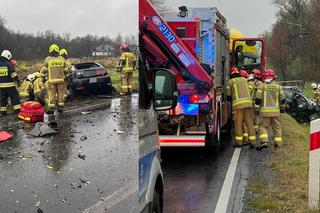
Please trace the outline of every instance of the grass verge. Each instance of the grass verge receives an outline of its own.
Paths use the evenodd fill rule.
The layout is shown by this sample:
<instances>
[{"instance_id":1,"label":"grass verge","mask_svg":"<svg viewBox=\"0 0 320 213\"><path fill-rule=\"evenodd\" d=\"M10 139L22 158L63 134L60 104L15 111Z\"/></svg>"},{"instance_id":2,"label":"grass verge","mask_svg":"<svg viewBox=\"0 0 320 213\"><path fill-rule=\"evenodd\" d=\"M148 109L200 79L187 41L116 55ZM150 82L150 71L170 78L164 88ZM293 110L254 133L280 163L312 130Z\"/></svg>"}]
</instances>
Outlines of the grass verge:
<instances>
[{"instance_id":1,"label":"grass verge","mask_svg":"<svg viewBox=\"0 0 320 213\"><path fill-rule=\"evenodd\" d=\"M308 201L308 164L309 142L309 127L298 124L291 116L284 114L282 117L282 121L284 144L282 148L276 150L272 150L271 160L267 164L273 172L272 181L268 180L264 177L258 176L250 178L249 183L249 189L252 195L249 201L250 209L252 209L256 212L313 212L307 209Z\"/></svg>"}]
</instances>

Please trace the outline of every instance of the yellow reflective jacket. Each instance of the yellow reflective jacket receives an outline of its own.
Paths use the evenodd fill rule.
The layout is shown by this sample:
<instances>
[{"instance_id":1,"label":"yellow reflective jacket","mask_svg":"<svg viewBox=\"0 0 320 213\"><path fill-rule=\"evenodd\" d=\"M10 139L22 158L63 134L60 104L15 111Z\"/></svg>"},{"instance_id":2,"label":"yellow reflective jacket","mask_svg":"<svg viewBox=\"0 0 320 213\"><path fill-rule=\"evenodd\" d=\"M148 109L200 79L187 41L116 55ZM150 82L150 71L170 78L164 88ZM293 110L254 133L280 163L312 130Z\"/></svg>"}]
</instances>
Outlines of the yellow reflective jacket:
<instances>
[{"instance_id":1,"label":"yellow reflective jacket","mask_svg":"<svg viewBox=\"0 0 320 213\"><path fill-rule=\"evenodd\" d=\"M33 89L33 83L30 81L26 79L27 80L24 80L20 87L19 92L20 97L24 98L29 97Z\"/></svg>"},{"instance_id":2,"label":"yellow reflective jacket","mask_svg":"<svg viewBox=\"0 0 320 213\"><path fill-rule=\"evenodd\" d=\"M63 83L65 78L65 76L68 72L68 68L70 67L68 62L61 56L56 57L48 56L45 60L44 65L43 63L42 71L40 71L48 76L48 83Z\"/></svg>"},{"instance_id":3,"label":"yellow reflective jacket","mask_svg":"<svg viewBox=\"0 0 320 213\"><path fill-rule=\"evenodd\" d=\"M248 108L252 108L252 98L251 98L249 89L247 79L246 79L242 77L238 77L236 78L230 79L227 84L226 91L227 96L232 96L232 103L233 109L239 109Z\"/></svg>"},{"instance_id":4,"label":"yellow reflective jacket","mask_svg":"<svg viewBox=\"0 0 320 213\"><path fill-rule=\"evenodd\" d=\"M257 99L261 99L261 103L260 108L261 116L266 117L276 117L280 116L280 106L281 102L285 97L281 86L278 84L274 82L269 82L271 83L265 83L264 86L257 91Z\"/></svg>"},{"instance_id":5,"label":"yellow reflective jacket","mask_svg":"<svg viewBox=\"0 0 320 213\"><path fill-rule=\"evenodd\" d=\"M136 57L133 53L129 52L123 52L121 55L120 60L120 64L119 64L123 71L128 72L133 72L135 65Z\"/></svg>"},{"instance_id":6,"label":"yellow reflective jacket","mask_svg":"<svg viewBox=\"0 0 320 213\"><path fill-rule=\"evenodd\" d=\"M313 99L319 100L320 98L320 90L318 89L316 89L312 91L313 93Z\"/></svg>"},{"instance_id":7,"label":"yellow reflective jacket","mask_svg":"<svg viewBox=\"0 0 320 213\"><path fill-rule=\"evenodd\" d=\"M254 82L251 80L248 81L248 86L251 99L253 99L254 98L255 86Z\"/></svg>"},{"instance_id":8,"label":"yellow reflective jacket","mask_svg":"<svg viewBox=\"0 0 320 213\"><path fill-rule=\"evenodd\" d=\"M38 78L33 82L34 94L36 95L40 93L45 89L44 86L43 79L44 78L40 77Z\"/></svg>"}]
</instances>

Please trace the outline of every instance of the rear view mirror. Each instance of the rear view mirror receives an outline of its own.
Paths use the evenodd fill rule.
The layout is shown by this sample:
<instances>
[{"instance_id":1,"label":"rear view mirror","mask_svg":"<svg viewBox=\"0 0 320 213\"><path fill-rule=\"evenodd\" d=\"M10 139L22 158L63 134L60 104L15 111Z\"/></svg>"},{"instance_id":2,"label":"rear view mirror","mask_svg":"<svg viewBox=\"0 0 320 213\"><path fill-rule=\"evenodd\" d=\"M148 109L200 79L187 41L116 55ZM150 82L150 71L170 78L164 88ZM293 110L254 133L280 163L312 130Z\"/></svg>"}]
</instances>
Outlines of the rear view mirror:
<instances>
[{"instance_id":1,"label":"rear view mirror","mask_svg":"<svg viewBox=\"0 0 320 213\"><path fill-rule=\"evenodd\" d=\"M178 92L177 91L177 86L175 76L173 72L169 70L165 69L158 69L154 72L153 87L153 96L154 104L153 102L154 109L158 111L169 110L175 107L176 107L177 103Z\"/></svg>"}]
</instances>

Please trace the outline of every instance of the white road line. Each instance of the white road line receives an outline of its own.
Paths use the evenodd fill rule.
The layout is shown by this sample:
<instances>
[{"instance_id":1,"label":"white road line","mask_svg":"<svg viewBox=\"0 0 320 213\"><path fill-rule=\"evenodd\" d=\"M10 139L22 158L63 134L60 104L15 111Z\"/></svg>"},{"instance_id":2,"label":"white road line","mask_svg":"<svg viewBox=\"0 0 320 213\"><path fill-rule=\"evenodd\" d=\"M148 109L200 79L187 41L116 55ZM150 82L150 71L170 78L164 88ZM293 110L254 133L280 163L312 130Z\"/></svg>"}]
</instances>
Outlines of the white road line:
<instances>
[{"instance_id":1,"label":"white road line","mask_svg":"<svg viewBox=\"0 0 320 213\"><path fill-rule=\"evenodd\" d=\"M138 184L136 181L132 181L123 187L118 190L114 192L110 195L102 199L104 200L100 201L94 205L84 210L83 213L105 213L105 209L109 209L134 193L137 192L138 188Z\"/></svg>"},{"instance_id":2,"label":"white road line","mask_svg":"<svg viewBox=\"0 0 320 213\"><path fill-rule=\"evenodd\" d=\"M236 148L234 151L228 170L222 187L218 201L215 209L215 213L226 213L231 192L234 178L237 166L241 151L241 148Z\"/></svg>"}]
</instances>

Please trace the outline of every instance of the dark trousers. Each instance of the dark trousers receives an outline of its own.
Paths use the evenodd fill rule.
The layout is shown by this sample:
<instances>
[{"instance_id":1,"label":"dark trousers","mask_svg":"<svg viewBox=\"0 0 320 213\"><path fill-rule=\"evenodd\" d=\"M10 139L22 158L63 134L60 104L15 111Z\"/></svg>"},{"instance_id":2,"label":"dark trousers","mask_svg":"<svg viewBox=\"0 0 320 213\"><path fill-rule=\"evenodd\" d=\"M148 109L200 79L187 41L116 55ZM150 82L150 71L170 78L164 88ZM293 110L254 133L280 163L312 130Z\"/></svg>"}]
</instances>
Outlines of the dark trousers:
<instances>
[{"instance_id":1,"label":"dark trousers","mask_svg":"<svg viewBox=\"0 0 320 213\"><path fill-rule=\"evenodd\" d=\"M11 87L7 88L0 88L0 98L1 102L0 107L1 107L0 110L1 112L5 112L7 111L8 99L10 96L11 102L11 103L13 106L14 110L17 110L21 108L20 99L19 94L16 88L17 87Z\"/></svg>"}]
</instances>

